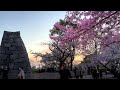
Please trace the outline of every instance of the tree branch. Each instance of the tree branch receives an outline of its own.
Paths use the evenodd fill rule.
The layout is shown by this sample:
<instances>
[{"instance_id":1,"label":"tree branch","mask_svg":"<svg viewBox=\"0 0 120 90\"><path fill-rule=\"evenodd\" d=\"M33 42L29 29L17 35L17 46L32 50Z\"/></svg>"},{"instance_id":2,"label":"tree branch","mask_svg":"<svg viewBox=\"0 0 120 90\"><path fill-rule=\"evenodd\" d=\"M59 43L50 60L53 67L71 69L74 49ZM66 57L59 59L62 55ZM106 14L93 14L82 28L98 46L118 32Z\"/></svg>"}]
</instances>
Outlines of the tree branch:
<instances>
[{"instance_id":1,"label":"tree branch","mask_svg":"<svg viewBox=\"0 0 120 90\"><path fill-rule=\"evenodd\" d=\"M115 11L115 12L108 16L103 19L96 24L94 25L89 29L83 32L82 34L87 32L91 29L98 25L99 24L103 21L115 14L119 12L117 11ZM79 35L75 37L79 37L81 33L79 34L77 34ZM82 29L81 31L84 30L86 29Z\"/></svg>"}]
</instances>

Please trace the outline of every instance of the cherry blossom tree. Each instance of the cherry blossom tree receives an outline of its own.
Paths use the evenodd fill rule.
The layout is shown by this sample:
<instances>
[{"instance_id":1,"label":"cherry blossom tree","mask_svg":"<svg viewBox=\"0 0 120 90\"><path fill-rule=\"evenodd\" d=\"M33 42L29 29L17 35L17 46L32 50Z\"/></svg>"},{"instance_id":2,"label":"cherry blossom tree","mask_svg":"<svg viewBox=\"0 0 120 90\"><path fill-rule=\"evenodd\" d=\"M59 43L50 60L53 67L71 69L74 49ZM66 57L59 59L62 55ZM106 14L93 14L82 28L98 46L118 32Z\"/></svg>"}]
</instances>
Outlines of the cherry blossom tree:
<instances>
[{"instance_id":1,"label":"cherry blossom tree","mask_svg":"<svg viewBox=\"0 0 120 90\"><path fill-rule=\"evenodd\" d=\"M120 40L120 18L120 11L67 11L65 17L62 21L61 19L57 22L55 23L53 27L50 31L50 38L52 42L52 44L50 44L49 48L52 52L51 56L55 56L54 58L60 62L60 66L66 61L69 56L71 59L71 68L72 66L72 62L73 62L76 51L77 50L80 52L78 53L82 53L87 56L88 55L95 54L99 56L105 57L107 53L104 53L106 47L110 47L111 44L118 43ZM108 49L108 51L115 52L112 50ZM102 60L100 59L96 59L97 61ZM101 55L104 54L103 56ZM100 58L102 57L97 57Z\"/></svg>"},{"instance_id":2,"label":"cherry blossom tree","mask_svg":"<svg viewBox=\"0 0 120 90\"><path fill-rule=\"evenodd\" d=\"M62 49L57 45L59 44L53 43L52 43L48 42L50 43L46 43L44 44L49 46L49 50L51 50L51 52L49 53L45 52L47 53L43 54L38 52L35 52L31 51L31 54L35 54L34 55L35 58L40 57L42 58L41 62L44 62L48 67L48 63L49 65L54 63L55 64L57 65L55 66L59 66L59 70L60 69L62 65L67 63L67 64L71 63L67 61L69 61L68 58L69 57L73 54L69 53L72 52L68 49Z\"/></svg>"},{"instance_id":3,"label":"cherry blossom tree","mask_svg":"<svg viewBox=\"0 0 120 90\"><path fill-rule=\"evenodd\" d=\"M61 48L64 50L69 47L73 45L74 46L74 50L79 48L80 52L84 52L85 55L87 55L95 53L101 53L103 52L105 47L109 46L109 45L120 41L120 36L119 38L120 33L120 29L119 31L120 25L119 26L120 16L120 12L118 11L68 11L64 19L65 20L61 20L54 25L53 29L50 30L50 37L53 42L58 44L60 48Z\"/></svg>"}]
</instances>

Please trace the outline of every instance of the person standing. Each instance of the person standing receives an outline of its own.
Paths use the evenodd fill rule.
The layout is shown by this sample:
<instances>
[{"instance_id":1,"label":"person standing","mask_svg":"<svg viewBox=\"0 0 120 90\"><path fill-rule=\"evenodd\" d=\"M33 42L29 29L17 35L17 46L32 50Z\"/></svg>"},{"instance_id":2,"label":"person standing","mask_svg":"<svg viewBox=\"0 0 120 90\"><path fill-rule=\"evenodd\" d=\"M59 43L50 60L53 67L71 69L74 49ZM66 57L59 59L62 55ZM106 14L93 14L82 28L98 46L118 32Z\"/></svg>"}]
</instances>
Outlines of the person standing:
<instances>
[{"instance_id":1,"label":"person standing","mask_svg":"<svg viewBox=\"0 0 120 90\"><path fill-rule=\"evenodd\" d=\"M101 80L102 78L103 75L102 74L102 68L99 68L99 76Z\"/></svg>"},{"instance_id":2,"label":"person standing","mask_svg":"<svg viewBox=\"0 0 120 90\"><path fill-rule=\"evenodd\" d=\"M93 67L92 71L92 75L93 79L97 79L98 75L97 77L98 73L97 75L97 71L96 67Z\"/></svg>"},{"instance_id":3,"label":"person standing","mask_svg":"<svg viewBox=\"0 0 120 90\"><path fill-rule=\"evenodd\" d=\"M66 75L67 79L72 78L70 70L66 67L65 69L65 73L67 76Z\"/></svg>"},{"instance_id":4,"label":"person standing","mask_svg":"<svg viewBox=\"0 0 120 90\"><path fill-rule=\"evenodd\" d=\"M3 75L3 70L4 72L3 64L0 68L0 79L2 79Z\"/></svg>"},{"instance_id":5,"label":"person standing","mask_svg":"<svg viewBox=\"0 0 120 90\"><path fill-rule=\"evenodd\" d=\"M74 69L74 72L75 78L79 78L79 70L76 66Z\"/></svg>"},{"instance_id":6,"label":"person standing","mask_svg":"<svg viewBox=\"0 0 120 90\"><path fill-rule=\"evenodd\" d=\"M74 70L74 75L76 78L76 68L75 66L73 72Z\"/></svg>"},{"instance_id":7,"label":"person standing","mask_svg":"<svg viewBox=\"0 0 120 90\"><path fill-rule=\"evenodd\" d=\"M90 71L90 66L86 67L89 68L87 70L87 74L90 75L91 74Z\"/></svg>"},{"instance_id":8,"label":"person standing","mask_svg":"<svg viewBox=\"0 0 120 90\"><path fill-rule=\"evenodd\" d=\"M3 70L2 80L3 79L8 79L8 71L9 71L7 66L5 66Z\"/></svg>"},{"instance_id":9,"label":"person standing","mask_svg":"<svg viewBox=\"0 0 120 90\"><path fill-rule=\"evenodd\" d=\"M80 78L83 78L83 72L84 74L82 67L78 68L81 70L79 70L80 74Z\"/></svg>"},{"instance_id":10,"label":"person standing","mask_svg":"<svg viewBox=\"0 0 120 90\"><path fill-rule=\"evenodd\" d=\"M60 79L67 79L71 78L71 74L69 70L67 69L65 65L62 65L62 66L59 72L60 76Z\"/></svg>"},{"instance_id":11,"label":"person standing","mask_svg":"<svg viewBox=\"0 0 120 90\"><path fill-rule=\"evenodd\" d=\"M60 79L66 79L67 78L65 74L65 70L64 66L62 66L59 71L60 77Z\"/></svg>"},{"instance_id":12,"label":"person standing","mask_svg":"<svg viewBox=\"0 0 120 90\"><path fill-rule=\"evenodd\" d=\"M22 66L20 69L19 67L18 79L25 79L25 74Z\"/></svg>"}]
</instances>

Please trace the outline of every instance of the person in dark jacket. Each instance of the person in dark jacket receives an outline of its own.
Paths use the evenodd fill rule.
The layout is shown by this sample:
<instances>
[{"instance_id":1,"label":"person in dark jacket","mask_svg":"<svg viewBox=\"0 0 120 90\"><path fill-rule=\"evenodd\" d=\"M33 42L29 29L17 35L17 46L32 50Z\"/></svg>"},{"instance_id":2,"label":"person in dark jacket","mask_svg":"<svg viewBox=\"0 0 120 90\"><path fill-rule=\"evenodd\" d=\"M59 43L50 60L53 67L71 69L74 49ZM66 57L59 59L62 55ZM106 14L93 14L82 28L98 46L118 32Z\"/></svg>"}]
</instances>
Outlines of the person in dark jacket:
<instances>
[{"instance_id":1,"label":"person in dark jacket","mask_svg":"<svg viewBox=\"0 0 120 90\"><path fill-rule=\"evenodd\" d=\"M102 79L102 68L99 68L98 72L99 70L99 78Z\"/></svg>"},{"instance_id":2,"label":"person in dark jacket","mask_svg":"<svg viewBox=\"0 0 120 90\"><path fill-rule=\"evenodd\" d=\"M80 73L80 78L83 78L84 71L83 70L81 66L79 71Z\"/></svg>"},{"instance_id":3,"label":"person in dark jacket","mask_svg":"<svg viewBox=\"0 0 120 90\"><path fill-rule=\"evenodd\" d=\"M87 69L88 68L87 72L89 76L91 74L90 71L90 67L88 65Z\"/></svg>"},{"instance_id":4,"label":"person in dark jacket","mask_svg":"<svg viewBox=\"0 0 120 90\"><path fill-rule=\"evenodd\" d=\"M76 78L79 78L80 74L79 76L79 71L77 67L75 67L74 70L74 74Z\"/></svg>"},{"instance_id":5,"label":"person in dark jacket","mask_svg":"<svg viewBox=\"0 0 120 90\"><path fill-rule=\"evenodd\" d=\"M0 68L0 79L2 79L3 75L3 70L4 72L3 66L3 64Z\"/></svg>"},{"instance_id":6,"label":"person in dark jacket","mask_svg":"<svg viewBox=\"0 0 120 90\"><path fill-rule=\"evenodd\" d=\"M68 68L65 68L65 71L67 79L72 78L70 71Z\"/></svg>"},{"instance_id":7,"label":"person in dark jacket","mask_svg":"<svg viewBox=\"0 0 120 90\"><path fill-rule=\"evenodd\" d=\"M93 67L92 70L92 75L93 79L98 79L98 75L96 67Z\"/></svg>"},{"instance_id":8,"label":"person in dark jacket","mask_svg":"<svg viewBox=\"0 0 120 90\"><path fill-rule=\"evenodd\" d=\"M59 72L60 76L60 79L67 79L71 78L71 74L69 70L64 66L66 65L63 65L60 70Z\"/></svg>"},{"instance_id":9,"label":"person in dark jacket","mask_svg":"<svg viewBox=\"0 0 120 90\"><path fill-rule=\"evenodd\" d=\"M2 80L3 79L8 79L8 68L9 67L5 66L3 72Z\"/></svg>"}]
</instances>

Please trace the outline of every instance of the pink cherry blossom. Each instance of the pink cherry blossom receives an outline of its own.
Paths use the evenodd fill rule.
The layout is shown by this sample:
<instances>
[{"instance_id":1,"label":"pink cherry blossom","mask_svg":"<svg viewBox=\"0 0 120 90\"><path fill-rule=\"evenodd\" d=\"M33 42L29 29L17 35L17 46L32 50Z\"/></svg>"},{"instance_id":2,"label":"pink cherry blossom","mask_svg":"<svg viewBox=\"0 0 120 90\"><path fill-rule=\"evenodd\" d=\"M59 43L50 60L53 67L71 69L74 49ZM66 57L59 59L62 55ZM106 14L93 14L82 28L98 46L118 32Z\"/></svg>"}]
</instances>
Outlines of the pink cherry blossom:
<instances>
[{"instance_id":1,"label":"pink cherry blossom","mask_svg":"<svg viewBox=\"0 0 120 90\"><path fill-rule=\"evenodd\" d=\"M110 30L114 29L113 28L107 29L102 27L102 25L107 23L109 26L113 26L109 23L117 23L116 17L118 19L119 19L118 16L120 16L120 12L118 11L68 11L63 21L66 22L67 22L67 24L61 25L60 22L55 23L54 27L58 28L57 29L57 32L54 32L54 34L50 36L51 40L55 40L53 41L57 42L59 41L60 46L68 47L70 42L72 41L76 41L74 43L78 42L77 43L75 47L84 51L86 51L86 45L88 45L88 41L92 40L98 43L97 39L101 43L101 47L102 49L104 45L106 45L110 44L115 41L118 42L120 41L120 36L117 31L117 29L114 31L111 32L115 32L115 35L112 35ZM100 34L102 35L98 35L98 32L102 33ZM103 35L107 32L106 36ZM55 34L58 34L58 36L55 36ZM56 33L59 32L61 33ZM67 28L68 27L70 28Z\"/></svg>"}]
</instances>

